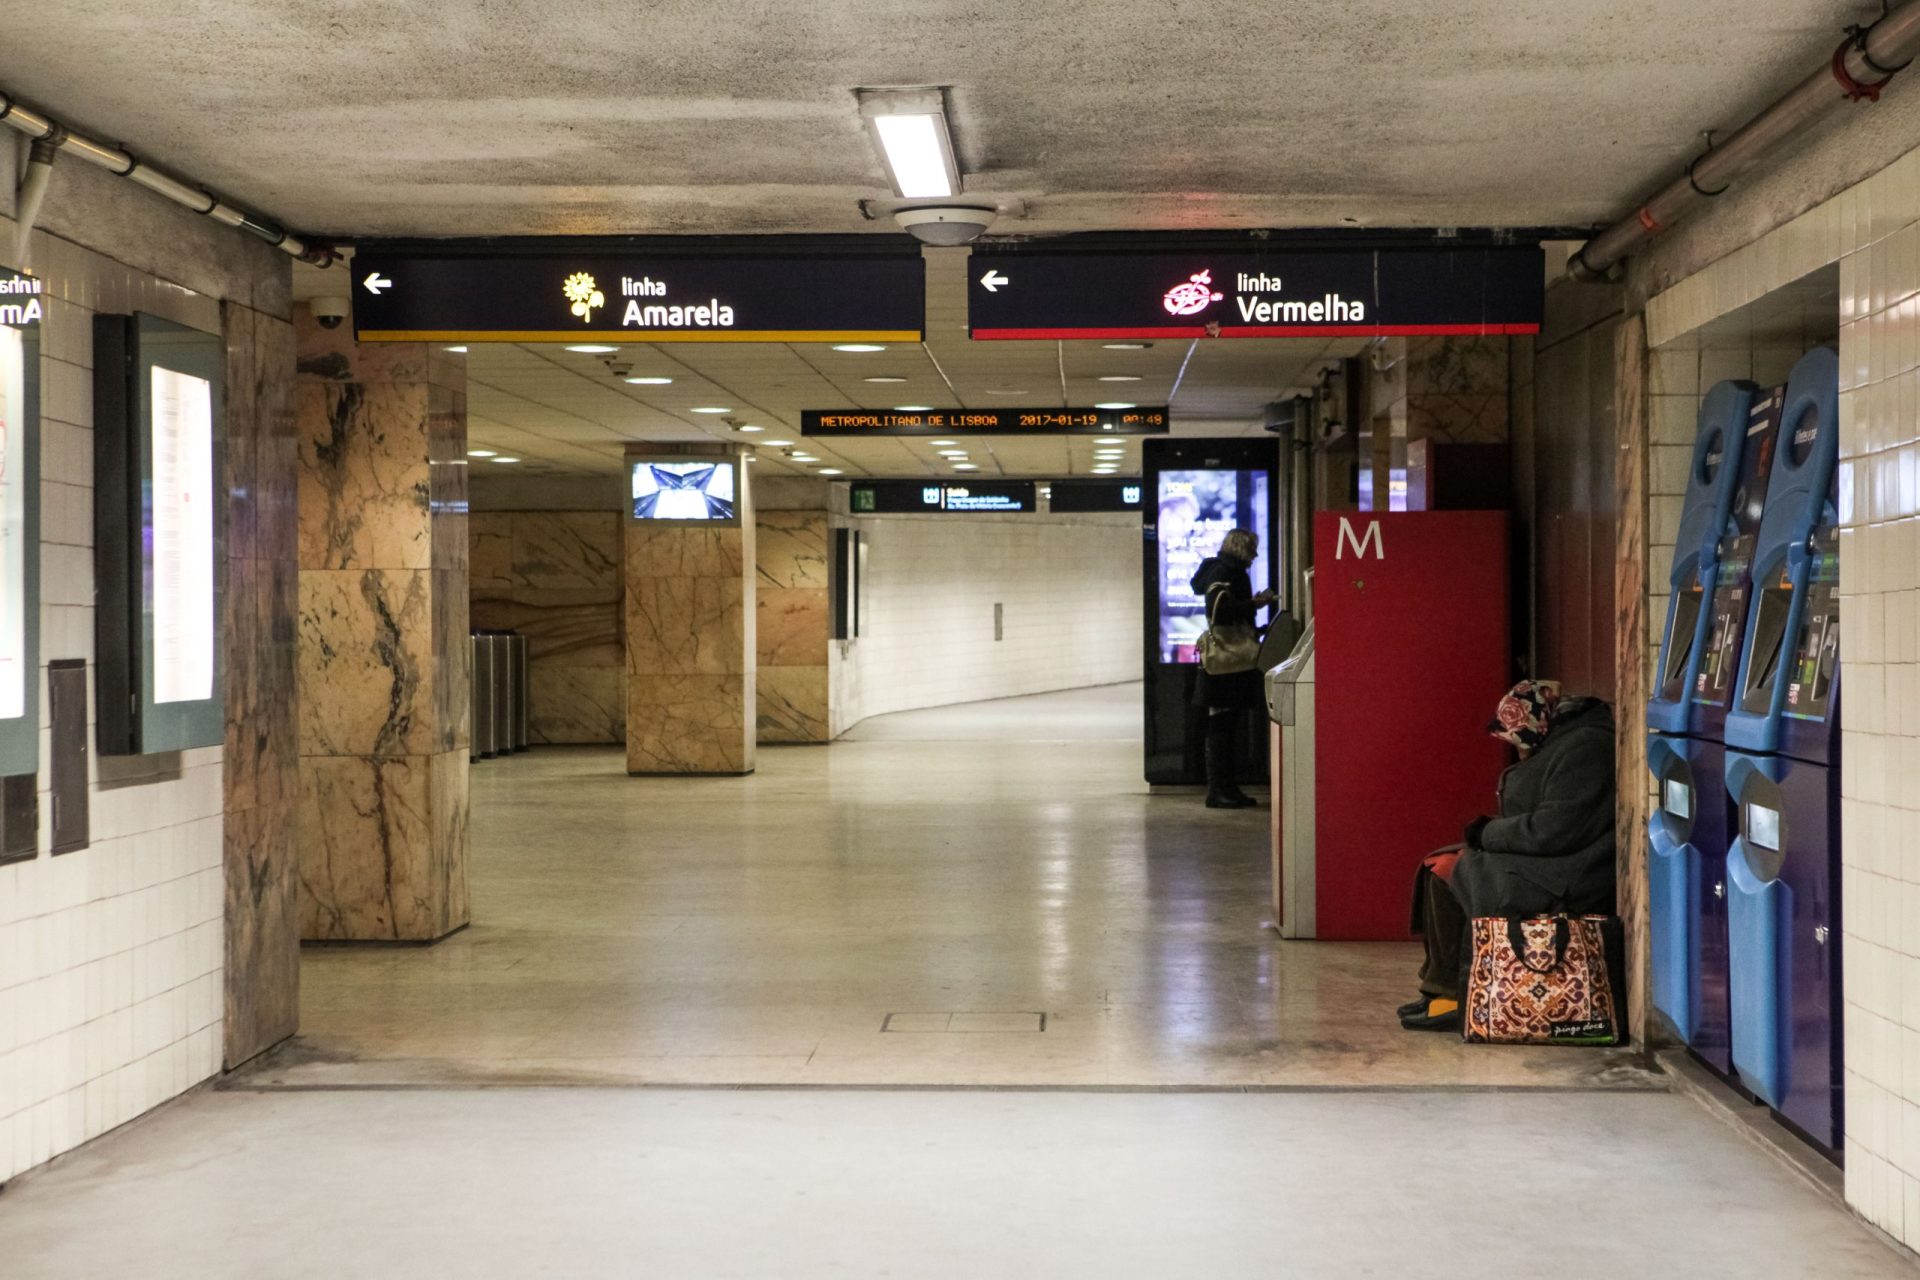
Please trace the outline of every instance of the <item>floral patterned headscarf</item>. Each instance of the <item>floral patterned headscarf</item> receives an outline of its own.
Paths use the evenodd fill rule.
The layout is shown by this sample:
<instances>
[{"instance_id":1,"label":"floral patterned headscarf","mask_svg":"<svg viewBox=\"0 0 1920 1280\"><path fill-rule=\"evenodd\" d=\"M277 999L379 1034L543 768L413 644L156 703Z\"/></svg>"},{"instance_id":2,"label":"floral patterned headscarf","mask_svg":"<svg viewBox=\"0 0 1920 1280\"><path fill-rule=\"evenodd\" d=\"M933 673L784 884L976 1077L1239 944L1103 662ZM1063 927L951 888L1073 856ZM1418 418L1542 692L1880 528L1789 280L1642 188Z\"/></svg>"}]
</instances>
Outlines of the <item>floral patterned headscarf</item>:
<instances>
[{"instance_id":1,"label":"floral patterned headscarf","mask_svg":"<svg viewBox=\"0 0 1920 1280\"><path fill-rule=\"evenodd\" d=\"M1555 681L1522 680L1501 699L1494 719L1488 726L1488 732L1525 752L1530 752L1540 746L1550 730L1561 696L1561 685Z\"/></svg>"}]
</instances>

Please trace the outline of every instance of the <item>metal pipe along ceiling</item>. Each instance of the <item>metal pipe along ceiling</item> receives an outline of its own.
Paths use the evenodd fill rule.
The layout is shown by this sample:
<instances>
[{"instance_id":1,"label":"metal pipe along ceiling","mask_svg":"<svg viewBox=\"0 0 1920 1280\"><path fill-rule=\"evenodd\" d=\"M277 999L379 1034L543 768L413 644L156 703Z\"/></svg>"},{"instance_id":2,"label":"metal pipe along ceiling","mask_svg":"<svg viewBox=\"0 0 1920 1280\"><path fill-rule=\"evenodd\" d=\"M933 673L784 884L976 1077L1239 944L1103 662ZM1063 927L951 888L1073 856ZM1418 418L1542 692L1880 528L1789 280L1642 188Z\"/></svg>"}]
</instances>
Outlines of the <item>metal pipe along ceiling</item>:
<instances>
[{"instance_id":1,"label":"metal pipe along ceiling","mask_svg":"<svg viewBox=\"0 0 1920 1280\"><path fill-rule=\"evenodd\" d=\"M204 190L148 166L127 151L76 133L44 114L29 108L0 90L0 122L38 142L44 142L141 185L178 204L222 224L248 232L295 257L318 266L328 266L337 257L331 247L315 243L228 204Z\"/></svg>"},{"instance_id":2,"label":"metal pipe along ceiling","mask_svg":"<svg viewBox=\"0 0 1920 1280\"><path fill-rule=\"evenodd\" d=\"M1631 214L1595 235L1571 259L1568 270L1577 278L1601 277L1642 243L1682 219L1700 203L1722 193L1734 181L1748 172L1770 151L1843 102L1877 101L1881 88L1920 52L1920 0L1911 0L1863 30L1851 30L1825 65L1722 142L1697 158L1683 175L1668 184Z\"/></svg>"}]
</instances>

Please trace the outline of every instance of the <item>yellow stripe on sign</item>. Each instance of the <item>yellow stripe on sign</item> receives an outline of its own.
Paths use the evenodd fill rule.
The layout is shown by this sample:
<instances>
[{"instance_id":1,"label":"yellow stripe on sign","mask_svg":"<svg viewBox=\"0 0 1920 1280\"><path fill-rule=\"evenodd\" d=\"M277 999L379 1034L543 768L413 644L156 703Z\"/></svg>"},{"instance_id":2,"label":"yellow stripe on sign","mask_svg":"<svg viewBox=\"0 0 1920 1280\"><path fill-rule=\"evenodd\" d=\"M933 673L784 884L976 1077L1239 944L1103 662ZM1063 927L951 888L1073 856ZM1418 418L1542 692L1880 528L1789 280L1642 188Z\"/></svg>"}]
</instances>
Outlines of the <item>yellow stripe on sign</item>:
<instances>
[{"instance_id":1,"label":"yellow stripe on sign","mask_svg":"<svg viewBox=\"0 0 1920 1280\"><path fill-rule=\"evenodd\" d=\"M613 339L644 342L838 342L863 341L922 342L923 332L913 330L859 331L785 330L745 330L707 331L622 329L596 330L584 329L563 331L363 330L356 335L360 342L449 342L578 343L584 341Z\"/></svg>"}]
</instances>

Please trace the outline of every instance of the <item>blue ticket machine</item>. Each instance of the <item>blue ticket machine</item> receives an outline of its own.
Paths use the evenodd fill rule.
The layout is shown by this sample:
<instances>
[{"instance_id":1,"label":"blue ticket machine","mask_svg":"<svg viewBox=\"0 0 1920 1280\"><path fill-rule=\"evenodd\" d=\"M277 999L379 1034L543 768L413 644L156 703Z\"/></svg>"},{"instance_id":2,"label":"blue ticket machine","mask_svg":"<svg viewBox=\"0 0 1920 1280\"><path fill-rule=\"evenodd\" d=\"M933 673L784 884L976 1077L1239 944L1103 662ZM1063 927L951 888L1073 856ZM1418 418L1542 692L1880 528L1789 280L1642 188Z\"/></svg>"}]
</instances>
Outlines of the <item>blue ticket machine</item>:
<instances>
[{"instance_id":1,"label":"blue ticket machine","mask_svg":"<svg viewBox=\"0 0 1920 1280\"><path fill-rule=\"evenodd\" d=\"M1687 1044L1725 1072L1726 1019L1723 984L1703 983L1703 953L1724 953L1724 929L1710 942L1702 925L1712 910L1701 901L1719 876L1726 845L1724 815L1699 794L1719 791L1718 758L1711 784L1702 788L1706 747L1694 694L1711 642L1718 638L1714 624L1722 551L1735 527L1736 501L1744 501L1743 470L1756 403L1778 404L1775 396L1761 397L1753 383L1729 380L1713 386L1703 398L1669 578L1671 591L1660 650L1655 695L1647 706L1649 766L1657 783L1658 802L1649 822L1653 1000Z\"/></svg>"},{"instance_id":2,"label":"blue ticket machine","mask_svg":"<svg viewBox=\"0 0 1920 1280\"><path fill-rule=\"evenodd\" d=\"M1834 1154L1841 1144L1840 865L1839 611L1835 484L1837 449L1837 357L1824 347L1800 359L1788 380L1768 501L1756 544L1746 643L1727 720L1725 779L1735 812L1735 838L1727 856L1731 1056L1740 1080L1815 1144Z\"/></svg>"}]
</instances>

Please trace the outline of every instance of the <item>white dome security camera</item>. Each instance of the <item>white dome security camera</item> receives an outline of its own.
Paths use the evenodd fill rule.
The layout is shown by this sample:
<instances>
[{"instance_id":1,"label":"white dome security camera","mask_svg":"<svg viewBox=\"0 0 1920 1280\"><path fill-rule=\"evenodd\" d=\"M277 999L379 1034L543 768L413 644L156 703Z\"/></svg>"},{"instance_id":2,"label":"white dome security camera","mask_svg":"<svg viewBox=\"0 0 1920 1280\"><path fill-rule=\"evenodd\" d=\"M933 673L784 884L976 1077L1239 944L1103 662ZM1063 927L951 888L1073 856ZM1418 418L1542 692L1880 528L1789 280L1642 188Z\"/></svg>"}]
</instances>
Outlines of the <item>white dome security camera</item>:
<instances>
[{"instance_id":1,"label":"white dome security camera","mask_svg":"<svg viewBox=\"0 0 1920 1280\"><path fill-rule=\"evenodd\" d=\"M991 204L960 203L944 203L910 207L896 210L892 216L902 228L923 243L939 246L956 246L972 242L984 234L997 218L999 210Z\"/></svg>"},{"instance_id":2,"label":"white dome security camera","mask_svg":"<svg viewBox=\"0 0 1920 1280\"><path fill-rule=\"evenodd\" d=\"M321 327L328 330L337 330L351 314L351 301L344 297L319 297L311 300L309 305L312 316Z\"/></svg>"}]
</instances>

